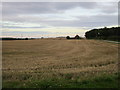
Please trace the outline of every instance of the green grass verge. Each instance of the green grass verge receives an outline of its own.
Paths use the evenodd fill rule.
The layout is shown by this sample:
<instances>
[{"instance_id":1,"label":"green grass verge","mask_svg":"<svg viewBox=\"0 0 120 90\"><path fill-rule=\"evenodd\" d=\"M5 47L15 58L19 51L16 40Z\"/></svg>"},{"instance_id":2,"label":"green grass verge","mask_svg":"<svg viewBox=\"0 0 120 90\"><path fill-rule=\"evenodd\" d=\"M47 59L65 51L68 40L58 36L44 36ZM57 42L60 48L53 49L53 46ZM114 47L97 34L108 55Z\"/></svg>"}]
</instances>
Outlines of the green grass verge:
<instances>
[{"instance_id":1,"label":"green grass verge","mask_svg":"<svg viewBox=\"0 0 120 90\"><path fill-rule=\"evenodd\" d=\"M80 81L78 80L74 80L62 78L61 79L55 78L40 80L24 81L4 81L3 84L3 88L118 88L118 75L116 74L112 75L104 75L96 77L92 77L88 79Z\"/></svg>"}]
</instances>

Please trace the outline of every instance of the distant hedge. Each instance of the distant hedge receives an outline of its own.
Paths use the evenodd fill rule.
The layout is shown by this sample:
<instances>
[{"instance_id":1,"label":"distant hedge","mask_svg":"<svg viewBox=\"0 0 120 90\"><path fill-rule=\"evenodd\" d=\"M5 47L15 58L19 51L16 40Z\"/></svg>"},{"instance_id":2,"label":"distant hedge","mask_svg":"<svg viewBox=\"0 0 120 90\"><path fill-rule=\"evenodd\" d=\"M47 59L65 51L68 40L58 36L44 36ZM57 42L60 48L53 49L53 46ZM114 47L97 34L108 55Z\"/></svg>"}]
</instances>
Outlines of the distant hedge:
<instances>
[{"instance_id":1,"label":"distant hedge","mask_svg":"<svg viewBox=\"0 0 120 90\"><path fill-rule=\"evenodd\" d=\"M30 38L0 38L0 40L28 40Z\"/></svg>"},{"instance_id":2,"label":"distant hedge","mask_svg":"<svg viewBox=\"0 0 120 90\"><path fill-rule=\"evenodd\" d=\"M98 39L109 40L120 41L120 27L115 27L109 28L106 27L98 29L93 29L89 31L88 30L85 34L85 37L88 39Z\"/></svg>"}]
</instances>

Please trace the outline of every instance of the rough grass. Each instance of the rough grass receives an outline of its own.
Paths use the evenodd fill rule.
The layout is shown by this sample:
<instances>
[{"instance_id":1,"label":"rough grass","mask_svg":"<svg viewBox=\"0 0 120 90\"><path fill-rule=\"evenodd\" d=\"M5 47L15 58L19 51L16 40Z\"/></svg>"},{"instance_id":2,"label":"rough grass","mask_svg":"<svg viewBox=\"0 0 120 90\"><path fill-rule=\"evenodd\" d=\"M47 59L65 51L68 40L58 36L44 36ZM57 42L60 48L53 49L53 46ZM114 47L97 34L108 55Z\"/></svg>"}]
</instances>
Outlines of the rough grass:
<instances>
[{"instance_id":1,"label":"rough grass","mask_svg":"<svg viewBox=\"0 0 120 90\"><path fill-rule=\"evenodd\" d=\"M38 80L26 81L28 82L24 81L20 82L21 81L7 81L3 82L3 88L12 88L10 87L15 88L118 88L118 75L116 74L112 74L114 75L107 75L99 76L92 78L87 79L79 81L77 80L66 79L64 78L65 79L61 78L62 79L54 78L49 78L42 80Z\"/></svg>"},{"instance_id":2,"label":"rough grass","mask_svg":"<svg viewBox=\"0 0 120 90\"><path fill-rule=\"evenodd\" d=\"M41 39L43 40L30 40L24 41L26 40L16 41L3 41L3 61L2 59L3 67L3 86L4 88L9 87L15 88L24 87L33 87L31 88L38 87L72 87L117 87L116 83L116 77L117 77L115 73L117 73L118 69L117 64L118 66L118 44L111 43L94 40L50 40L52 39L47 40ZM34 84L37 83L37 86Z\"/></svg>"}]
</instances>

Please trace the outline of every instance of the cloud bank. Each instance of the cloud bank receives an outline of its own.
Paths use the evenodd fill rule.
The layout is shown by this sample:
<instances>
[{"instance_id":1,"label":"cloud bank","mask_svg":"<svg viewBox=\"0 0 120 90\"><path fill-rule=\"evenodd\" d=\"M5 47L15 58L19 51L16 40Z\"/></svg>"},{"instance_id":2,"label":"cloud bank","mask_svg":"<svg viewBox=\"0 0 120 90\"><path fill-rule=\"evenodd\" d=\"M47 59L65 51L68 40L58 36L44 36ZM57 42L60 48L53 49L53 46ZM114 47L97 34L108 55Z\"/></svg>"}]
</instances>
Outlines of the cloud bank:
<instances>
[{"instance_id":1,"label":"cloud bank","mask_svg":"<svg viewBox=\"0 0 120 90\"><path fill-rule=\"evenodd\" d=\"M98 27L111 26L117 25L118 19L118 3L116 2L3 2L2 7L2 14L3 18L2 25L4 33L2 34L7 35L7 32L15 32L15 30L24 33L28 32L29 34L30 32L33 33L30 29L34 29L34 32L38 31L39 31L41 35L41 32L45 32L49 30L50 29L49 33L52 32L58 32L62 33L63 31L63 30L67 32L72 32L73 34L73 29L74 27L74 32L78 32L78 28L79 28L79 32L82 34L87 30ZM65 28L69 28L70 29L69 31ZM58 29L61 28L63 29Z\"/></svg>"}]
</instances>

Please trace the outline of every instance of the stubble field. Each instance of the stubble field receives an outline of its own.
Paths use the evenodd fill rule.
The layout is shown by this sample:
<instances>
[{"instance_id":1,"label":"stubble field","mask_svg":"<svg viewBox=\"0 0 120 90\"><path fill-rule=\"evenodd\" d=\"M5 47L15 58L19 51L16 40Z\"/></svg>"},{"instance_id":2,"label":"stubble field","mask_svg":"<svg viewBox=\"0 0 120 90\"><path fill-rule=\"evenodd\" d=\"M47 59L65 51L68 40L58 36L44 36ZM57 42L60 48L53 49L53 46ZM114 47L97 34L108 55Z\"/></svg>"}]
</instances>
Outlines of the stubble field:
<instances>
[{"instance_id":1,"label":"stubble field","mask_svg":"<svg viewBox=\"0 0 120 90\"><path fill-rule=\"evenodd\" d=\"M40 40L23 40L7 41L3 41L2 44L2 60L3 80L3 86L4 88L8 87L17 88L23 87L24 88L37 88L44 87L48 88L57 87L66 87L70 88L77 87L117 87L118 63L118 44L106 42L105 41L93 40L63 40L42 39Z\"/></svg>"}]
</instances>

